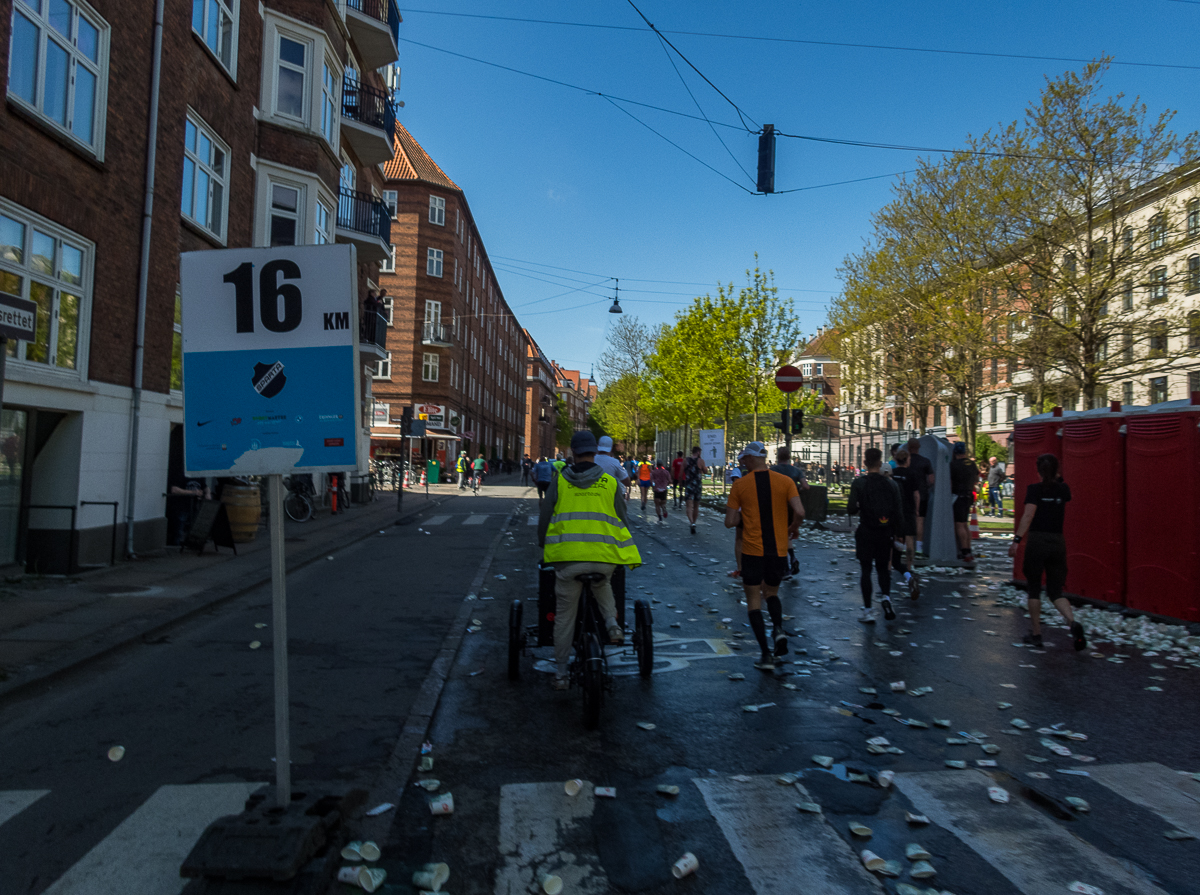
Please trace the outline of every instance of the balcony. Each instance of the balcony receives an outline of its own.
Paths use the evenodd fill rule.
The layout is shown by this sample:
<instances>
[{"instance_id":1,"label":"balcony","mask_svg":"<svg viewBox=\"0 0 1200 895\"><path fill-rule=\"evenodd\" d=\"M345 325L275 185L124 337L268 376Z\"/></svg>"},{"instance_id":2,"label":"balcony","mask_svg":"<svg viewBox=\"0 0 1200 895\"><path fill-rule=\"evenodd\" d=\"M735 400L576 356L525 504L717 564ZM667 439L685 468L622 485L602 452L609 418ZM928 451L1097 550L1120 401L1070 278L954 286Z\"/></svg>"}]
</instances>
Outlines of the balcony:
<instances>
[{"instance_id":1,"label":"balcony","mask_svg":"<svg viewBox=\"0 0 1200 895\"><path fill-rule=\"evenodd\" d=\"M355 244L359 262L380 262L391 257L390 240L391 219L388 207L381 201L366 193L342 189L339 198L335 237L338 242Z\"/></svg>"},{"instance_id":2,"label":"balcony","mask_svg":"<svg viewBox=\"0 0 1200 895\"><path fill-rule=\"evenodd\" d=\"M387 93L346 77L343 88L342 121L341 128L343 139L348 143L364 166L371 167L390 160L394 154L393 144L396 122L395 109Z\"/></svg>"},{"instance_id":3,"label":"balcony","mask_svg":"<svg viewBox=\"0 0 1200 895\"><path fill-rule=\"evenodd\" d=\"M387 358L386 347L387 319L382 313L373 313L364 313L360 321L360 341L359 346L360 360L364 363L373 363Z\"/></svg>"},{"instance_id":4,"label":"balcony","mask_svg":"<svg viewBox=\"0 0 1200 895\"><path fill-rule=\"evenodd\" d=\"M377 70L398 60L398 30L401 17L395 0L346 0L345 22L358 51L358 59L364 70Z\"/></svg>"},{"instance_id":5,"label":"balcony","mask_svg":"<svg viewBox=\"0 0 1200 895\"><path fill-rule=\"evenodd\" d=\"M422 344L426 346L439 347L452 347L451 335L448 327L439 323L425 322L423 327Z\"/></svg>"}]
</instances>

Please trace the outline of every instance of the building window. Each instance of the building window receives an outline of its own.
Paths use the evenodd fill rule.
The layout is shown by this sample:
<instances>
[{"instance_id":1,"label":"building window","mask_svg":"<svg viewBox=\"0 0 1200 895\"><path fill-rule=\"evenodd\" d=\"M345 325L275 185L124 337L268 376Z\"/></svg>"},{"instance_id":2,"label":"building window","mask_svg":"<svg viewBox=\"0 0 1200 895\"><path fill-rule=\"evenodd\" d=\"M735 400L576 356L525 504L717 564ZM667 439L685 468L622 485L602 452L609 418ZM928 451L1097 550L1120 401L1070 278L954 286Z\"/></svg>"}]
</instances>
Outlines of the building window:
<instances>
[{"instance_id":1,"label":"building window","mask_svg":"<svg viewBox=\"0 0 1200 895\"><path fill-rule=\"evenodd\" d=\"M1188 201L1186 222L1188 239L1200 236L1200 199L1194 198Z\"/></svg>"},{"instance_id":2,"label":"building window","mask_svg":"<svg viewBox=\"0 0 1200 895\"><path fill-rule=\"evenodd\" d=\"M69 0L15 0L13 6L8 93L64 133L101 156L103 144L109 29L105 22Z\"/></svg>"},{"instance_id":3,"label":"building window","mask_svg":"<svg viewBox=\"0 0 1200 895\"><path fill-rule=\"evenodd\" d=\"M182 329L181 296L178 285L175 296L170 377L169 389L173 392L178 392L182 390Z\"/></svg>"},{"instance_id":4,"label":"building window","mask_svg":"<svg viewBox=\"0 0 1200 895\"><path fill-rule=\"evenodd\" d=\"M391 380L392 353L388 352L385 358L377 361L374 372L372 374L372 378L378 380Z\"/></svg>"},{"instance_id":5,"label":"building window","mask_svg":"<svg viewBox=\"0 0 1200 895\"><path fill-rule=\"evenodd\" d=\"M1189 349L1200 349L1200 311L1192 311L1188 314L1187 321L1187 331L1188 345Z\"/></svg>"},{"instance_id":6,"label":"building window","mask_svg":"<svg viewBox=\"0 0 1200 895\"><path fill-rule=\"evenodd\" d=\"M0 205L0 291L33 301L37 306L35 339L31 341L8 341L9 358L65 370L82 370L87 341L87 323L89 315L94 251L92 245L75 234L9 203Z\"/></svg>"},{"instance_id":7,"label":"building window","mask_svg":"<svg viewBox=\"0 0 1200 895\"><path fill-rule=\"evenodd\" d=\"M397 213L398 193L396 190L382 190L382 201L388 207L391 218L395 218Z\"/></svg>"},{"instance_id":8,"label":"building window","mask_svg":"<svg viewBox=\"0 0 1200 895\"><path fill-rule=\"evenodd\" d=\"M1163 376L1149 379L1149 403L1154 404L1165 402L1168 398L1167 377Z\"/></svg>"},{"instance_id":9,"label":"building window","mask_svg":"<svg viewBox=\"0 0 1200 895\"><path fill-rule=\"evenodd\" d=\"M1124 406L1132 406L1134 401L1134 396L1133 381L1127 381L1122 384L1122 401Z\"/></svg>"},{"instance_id":10,"label":"building window","mask_svg":"<svg viewBox=\"0 0 1200 895\"><path fill-rule=\"evenodd\" d=\"M802 363L802 374L804 377L808 377L812 375L812 363Z\"/></svg>"},{"instance_id":11,"label":"building window","mask_svg":"<svg viewBox=\"0 0 1200 895\"><path fill-rule=\"evenodd\" d=\"M1122 311L1133 311L1133 285L1131 281L1126 281L1122 289Z\"/></svg>"},{"instance_id":12,"label":"building window","mask_svg":"<svg viewBox=\"0 0 1200 895\"><path fill-rule=\"evenodd\" d=\"M1149 276L1150 285L1149 290L1149 302L1152 304L1167 300L1167 268L1164 266L1159 266L1151 270Z\"/></svg>"},{"instance_id":13,"label":"building window","mask_svg":"<svg viewBox=\"0 0 1200 895\"><path fill-rule=\"evenodd\" d=\"M989 407L989 419L991 424L996 424L998 420L998 399L991 399Z\"/></svg>"},{"instance_id":14,"label":"building window","mask_svg":"<svg viewBox=\"0 0 1200 895\"><path fill-rule=\"evenodd\" d=\"M443 273L443 251L438 249L430 248L427 251L427 275L437 277L442 277Z\"/></svg>"},{"instance_id":15,"label":"building window","mask_svg":"<svg viewBox=\"0 0 1200 895\"><path fill-rule=\"evenodd\" d=\"M331 239L330 225L332 217L332 212L322 201L318 200L315 208L314 245L322 245L330 243Z\"/></svg>"},{"instance_id":16,"label":"building window","mask_svg":"<svg viewBox=\"0 0 1200 895\"><path fill-rule=\"evenodd\" d=\"M942 409L941 405L934 405L933 410L933 427L939 427L942 425Z\"/></svg>"},{"instance_id":17,"label":"building window","mask_svg":"<svg viewBox=\"0 0 1200 895\"><path fill-rule=\"evenodd\" d=\"M1127 329L1123 335L1122 355L1121 359L1124 364L1133 363L1134 353L1133 349L1134 341L1133 331Z\"/></svg>"},{"instance_id":18,"label":"building window","mask_svg":"<svg viewBox=\"0 0 1200 895\"><path fill-rule=\"evenodd\" d=\"M1157 320L1151 323L1148 342L1149 348L1149 355L1153 357L1159 357L1163 356L1167 353L1168 345L1168 326L1166 320Z\"/></svg>"},{"instance_id":19,"label":"building window","mask_svg":"<svg viewBox=\"0 0 1200 895\"><path fill-rule=\"evenodd\" d=\"M1193 371L1188 373L1188 388L1189 396L1200 391L1200 371Z\"/></svg>"},{"instance_id":20,"label":"building window","mask_svg":"<svg viewBox=\"0 0 1200 895\"><path fill-rule=\"evenodd\" d=\"M1134 238L1134 232L1132 227L1126 227L1122 233L1122 251L1125 255L1132 251Z\"/></svg>"},{"instance_id":21,"label":"building window","mask_svg":"<svg viewBox=\"0 0 1200 895\"><path fill-rule=\"evenodd\" d=\"M321 132L331 146L337 148L338 117L338 85L339 79L336 71L327 59L323 64L322 74L321 119Z\"/></svg>"},{"instance_id":22,"label":"building window","mask_svg":"<svg viewBox=\"0 0 1200 895\"><path fill-rule=\"evenodd\" d=\"M394 304L393 296L385 295L382 298L383 314L389 327L393 326Z\"/></svg>"},{"instance_id":23,"label":"building window","mask_svg":"<svg viewBox=\"0 0 1200 895\"><path fill-rule=\"evenodd\" d=\"M185 125L185 145L181 201L181 208L184 216L223 242L225 237L226 211L225 197L228 193L228 149L198 116L189 111Z\"/></svg>"},{"instance_id":24,"label":"building window","mask_svg":"<svg viewBox=\"0 0 1200 895\"><path fill-rule=\"evenodd\" d=\"M1200 291L1200 255L1193 255L1188 258L1187 265L1187 294L1193 294Z\"/></svg>"},{"instance_id":25,"label":"building window","mask_svg":"<svg viewBox=\"0 0 1200 895\"><path fill-rule=\"evenodd\" d=\"M297 245L301 210L301 189L280 184L271 184L270 227L270 246Z\"/></svg>"},{"instance_id":26,"label":"building window","mask_svg":"<svg viewBox=\"0 0 1200 895\"><path fill-rule=\"evenodd\" d=\"M423 381L430 382L437 382L439 377L439 367L440 357L437 353L429 352L423 353L422 374Z\"/></svg>"},{"instance_id":27,"label":"building window","mask_svg":"<svg viewBox=\"0 0 1200 895\"><path fill-rule=\"evenodd\" d=\"M1155 250L1163 248L1166 243L1166 214L1161 212L1151 216L1148 227L1148 240L1150 249Z\"/></svg>"},{"instance_id":28,"label":"building window","mask_svg":"<svg viewBox=\"0 0 1200 895\"><path fill-rule=\"evenodd\" d=\"M389 253L387 258L380 263L380 273L395 273L395 247L394 245L389 247Z\"/></svg>"},{"instance_id":29,"label":"building window","mask_svg":"<svg viewBox=\"0 0 1200 895\"><path fill-rule=\"evenodd\" d=\"M1017 412L1017 397L1008 397L1006 400L1006 422L1013 422L1016 420Z\"/></svg>"},{"instance_id":30,"label":"building window","mask_svg":"<svg viewBox=\"0 0 1200 895\"><path fill-rule=\"evenodd\" d=\"M445 222L445 198L430 195L429 200L429 222L438 225L444 226Z\"/></svg>"},{"instance_id":31,"label":"building window","mask_svg":"<svg viewBox=\"0 0 1200 895\"><path fill-rule=\"evenodd\" d=\"M823 363L814 363L814 369L815 375L819 377L824 375L823 370Z\"/></svg>"},{"instance_id":32,"label":"building window","mask_svg":"<svg viewBox=\"0 0 1200 895\"><path fill-rule=\"evenodd\" d=\"M192 0L192 28L231 76L235 76L237 28L237 0Z\"/></svg>"},{"instance_id":33,"label":"building window","mask_svg":"<svg viewBox=\"0 0 1200 895\"><path fill-rule=\"evenodd\" d=\"M305 117L305 93L306 65L309 48L307 44L283 35L279 35L277 47L276 112L303 121Z\"/></svg>"},{"instance_id":34,"label":"building window","mask_svg":"<svg viewBox=\"0 0 1200 895\"><path fill-rule=\"evenodd\" d=\"M999 383L999 361L997 358L993 358L990 363L990 381L993 386Z\"/></svg>"}]
</instances>

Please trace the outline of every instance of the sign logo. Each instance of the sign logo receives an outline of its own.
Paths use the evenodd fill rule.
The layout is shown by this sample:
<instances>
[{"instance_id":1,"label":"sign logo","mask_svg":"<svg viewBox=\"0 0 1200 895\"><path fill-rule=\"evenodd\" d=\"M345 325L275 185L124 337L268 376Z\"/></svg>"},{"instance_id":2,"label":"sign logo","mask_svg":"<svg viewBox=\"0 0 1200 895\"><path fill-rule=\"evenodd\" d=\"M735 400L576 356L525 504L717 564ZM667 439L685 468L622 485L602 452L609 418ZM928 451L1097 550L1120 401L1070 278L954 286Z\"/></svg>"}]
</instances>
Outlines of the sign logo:
<instances>
[{"instance_id":1,"label":"sign logo","mask_svg":"<svg viewBox=\"0 0 1200 895\"><path fill-rule=\"evenodd\" d=\"M197 427L202 427L212 422L212 419L204 421L197 421Z\"/></svg>"},{"instance_id":2,"label":"sign logo","mask_svg":"<svg viewBox=\"0 0 1200 895\"><path fill-rule=\"evenodd\" d=\"M324 438L324 447L342 447L344 444L344 438Z\"/></svg>"},{"instance_id":3,"label":"sign logo","mask_svg":"<svg viewBox=\"0 0 1200 895\"><path fill-rule=\"evenodd\" d=\"M253 387L261 395L266 398L272 398L279 394L286 383L286 377L283 373L284 365L278 361L273 364L256 363L252 380Z\"/></svg>"}]
</instances>

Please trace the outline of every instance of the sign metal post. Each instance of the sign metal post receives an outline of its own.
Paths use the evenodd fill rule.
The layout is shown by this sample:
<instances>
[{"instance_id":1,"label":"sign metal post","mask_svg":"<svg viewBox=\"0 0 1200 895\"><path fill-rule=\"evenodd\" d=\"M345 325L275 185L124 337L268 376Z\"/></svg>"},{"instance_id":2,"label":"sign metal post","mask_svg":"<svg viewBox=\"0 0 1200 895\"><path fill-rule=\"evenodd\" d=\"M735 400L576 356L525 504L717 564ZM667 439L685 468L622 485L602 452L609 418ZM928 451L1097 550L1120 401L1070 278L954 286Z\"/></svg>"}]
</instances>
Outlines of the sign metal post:
<instances>
[{"instance_id":1,"label":"sign metal post","mask_svg":"<svg viewBox=\"0 0 1200 895\"><path fill-rule=\"evenodd\" d=\"M268 475L268 488L272 581L272 605L274 668L274 692L276 759L276 794L278 807L285 808L290 802L291 781L290 768L290 732L286 579L286 569L282 474Z\"/></svg>"},{"instance_id":2,"label":"sign metal post","mask_svg":"<svg viewBox=\"0 0 1200 895\"><path fill-rule=\"evenodd\" d=\"M791 463L792 443L792 393L798 390L803 383L803 377L800 370L791 365L785 365L778 370L775 377L776 386L787 395L787 412L786 416L787 422L784 433L785 443L788 454L788 462Z\"/></svg>"}]
</instances>

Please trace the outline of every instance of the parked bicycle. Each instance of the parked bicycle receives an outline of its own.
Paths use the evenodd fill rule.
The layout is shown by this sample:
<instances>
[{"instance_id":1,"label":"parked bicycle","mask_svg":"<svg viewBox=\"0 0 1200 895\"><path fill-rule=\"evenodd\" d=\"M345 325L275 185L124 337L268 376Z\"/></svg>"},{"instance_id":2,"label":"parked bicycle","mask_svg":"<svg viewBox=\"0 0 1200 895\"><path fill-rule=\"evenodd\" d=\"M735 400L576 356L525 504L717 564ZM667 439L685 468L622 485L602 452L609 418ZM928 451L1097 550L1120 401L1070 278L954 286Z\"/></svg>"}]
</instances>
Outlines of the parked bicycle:
<instances>
[{"instance_id":1,"label":"parked bicycle","mask_svg":"<svg viewBox=\"0 0 1200 895\"><path fill-rule=\"evenodd\" d=\"M313 517L315 492L311 474L297 474L283 479L288 492L283 501L283 506L286 516L296 522L307 522Z\"/></svg>"}]
</instances>

